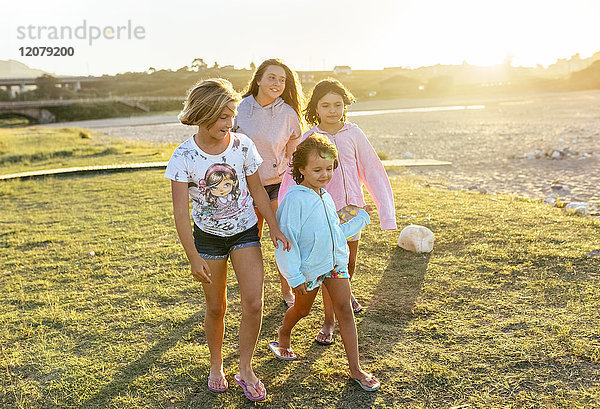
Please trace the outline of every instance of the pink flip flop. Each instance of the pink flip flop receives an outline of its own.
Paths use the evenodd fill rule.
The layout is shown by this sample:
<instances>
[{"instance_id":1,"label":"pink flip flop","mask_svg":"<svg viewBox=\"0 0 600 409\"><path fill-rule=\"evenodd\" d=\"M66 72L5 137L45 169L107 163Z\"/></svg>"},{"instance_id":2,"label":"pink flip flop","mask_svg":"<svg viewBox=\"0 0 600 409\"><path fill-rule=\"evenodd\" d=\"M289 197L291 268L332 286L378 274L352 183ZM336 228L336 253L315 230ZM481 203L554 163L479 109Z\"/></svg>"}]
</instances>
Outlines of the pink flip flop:
<instances>
[{"instance_id":1,"label":"pink flip flop","mask_svg":"<svg viewBox=\"0 0 600 409\"><path fill-rule=\"evenodd\" d=\"M242 380L239 373L234 376L234 380L241 386L243 390L245 395L250 401L255 402L264 400L266 397L266 389L264 389L264 386L259 379L256 384L251 386L257 391L259 390L261 385L264 390L263 394L259 396L254 396L248 391L246 381Z\"/></svg>"},{"instance_id":2,"label":"pink flip flop","mask_svg":"<svg viewBox=\"0 0 600 409\"><path fill-rule=\"evenodd\" d=\"M226 378L225 380L225 387L223 388L215 388L210 386L210 381L219 381L219 378L211 378L209 375L208 379L207 384L208 389L213 392L220 393L227 391L228 387L228 383Z\"/></svg>"}]
</instances>

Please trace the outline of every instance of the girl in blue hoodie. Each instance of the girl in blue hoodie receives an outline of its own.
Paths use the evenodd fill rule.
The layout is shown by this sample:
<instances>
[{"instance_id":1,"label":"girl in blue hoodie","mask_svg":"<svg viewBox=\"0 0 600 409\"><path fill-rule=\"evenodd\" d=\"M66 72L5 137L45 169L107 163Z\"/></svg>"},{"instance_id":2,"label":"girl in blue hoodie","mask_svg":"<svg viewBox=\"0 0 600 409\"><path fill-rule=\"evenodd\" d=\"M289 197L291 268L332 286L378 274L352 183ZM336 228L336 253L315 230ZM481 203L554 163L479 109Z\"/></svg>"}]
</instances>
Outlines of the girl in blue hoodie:
<instances>
[{"instance_id":1,"label":"girl in blue hoodie","mask_svg":"<svg viewBox=\"0 0 600 409\"><path fill-rule=\"evenodd\" d=\"M290 250L286 251L282 246L274 250L278 267L295 294L295 303L287 310L278 333L278 342L269 342L269 347L278 358L285 360L295 360L296 356L291 348L291 331L299 320L308 315L321 284L325 285L330 295L338 322L349 365L350 375L364 390L373 391L379 388L379 381L373 376L363 371L360 366L359 359L357 333L352 307L348 268L349 253L346 238L358 233L364 226L370 223L370 217L364 209L360 209L356 217L344 224L340 224L333 199L325 189L332 177L333 171L337 166L337 149L325 136L314 134L299 144L292 158L292 175L297 184L291 187L277 210L277 219L280 229L290 242Z\"/></svg>"},{"instance_id":2,"label":"girl in blue hoodie","mask_svg":"<svg viewBox=\"0 0 600 409\"><path fill-rule=\"evenodd\" d=\"M302 116L303 95L301 85L295 73L279 59L267 59L256 70L239 105L234 127L234 131L247 135L254 143L263 160L259 170L261 181L270 198L273 212L277 211L279 187L293 152L300 141L302 130L301 124ZM294 297L284 278L280 275L281 290L283 298L289 308L294 302ZM260 211L255 208L258 221L259 237L262 237L263 222L264 218Z\"/></svg>"}]
</instances>

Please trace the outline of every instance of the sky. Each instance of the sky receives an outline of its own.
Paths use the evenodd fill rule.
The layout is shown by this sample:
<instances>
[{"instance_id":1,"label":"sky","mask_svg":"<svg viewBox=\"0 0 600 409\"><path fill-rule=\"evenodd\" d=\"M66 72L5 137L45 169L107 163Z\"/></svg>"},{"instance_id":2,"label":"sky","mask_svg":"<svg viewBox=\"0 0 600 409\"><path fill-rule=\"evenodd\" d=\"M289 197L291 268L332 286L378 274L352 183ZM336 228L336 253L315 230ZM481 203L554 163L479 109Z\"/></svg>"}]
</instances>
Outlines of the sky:
<instances>
[{"instance_id":1,"label":"sky","mask_svg":"<svg viewBox=\"0 0 600 409\"><path fill-rule=\"evenodd\" d=\"M256 65L268 58L281 58L294 70L330 70L337 65L347 65L355 69L380 69L386 67L414 67L441 64L495 65L511 57L513 66L548 66L560 58L569 58L578 52L585 59L600 50L600 0L305 0L297 3L280 0L170 0L141 2L130 0L75 1L69 0L4 0L0 9L0 60L12 59L58 75L97 75L146 70L150 67L175 70L190 64L194 58L203 58L208 64L233 65L237 68L247 68L253 61ZM47 47L72 47L74 56L24 56L27 47Z\"/></svg>"}]
</instances>

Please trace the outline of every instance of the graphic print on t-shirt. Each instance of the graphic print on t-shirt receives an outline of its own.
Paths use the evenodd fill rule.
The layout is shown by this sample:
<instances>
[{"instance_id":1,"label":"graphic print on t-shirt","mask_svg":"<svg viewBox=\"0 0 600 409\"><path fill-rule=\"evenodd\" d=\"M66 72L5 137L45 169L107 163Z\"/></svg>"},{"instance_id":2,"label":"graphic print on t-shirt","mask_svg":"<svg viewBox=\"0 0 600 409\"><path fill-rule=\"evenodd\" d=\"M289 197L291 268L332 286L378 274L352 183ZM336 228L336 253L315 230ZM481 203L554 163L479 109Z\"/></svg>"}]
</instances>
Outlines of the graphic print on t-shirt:
<instances>
[{"instance_id":1,"label":"graphic print on t-shirt","mask_svg":"<svg viewBox=\"0 0 600 409\"><path fill-rule=\"evenodd\" d=\"M248 191L242 191L239 186L240 183L235 169L225 163L215 163L208 168L203 179L199 180L199 186L192 182L189 184L199 189L200 196L204 198L204 202L198 202L199 207L198 211L203 219L214 227L226 230L230 230L234 228L238 221L236 216L239 212L239 209L244 207L249 196Z\"/></svg>"}]
</instances>

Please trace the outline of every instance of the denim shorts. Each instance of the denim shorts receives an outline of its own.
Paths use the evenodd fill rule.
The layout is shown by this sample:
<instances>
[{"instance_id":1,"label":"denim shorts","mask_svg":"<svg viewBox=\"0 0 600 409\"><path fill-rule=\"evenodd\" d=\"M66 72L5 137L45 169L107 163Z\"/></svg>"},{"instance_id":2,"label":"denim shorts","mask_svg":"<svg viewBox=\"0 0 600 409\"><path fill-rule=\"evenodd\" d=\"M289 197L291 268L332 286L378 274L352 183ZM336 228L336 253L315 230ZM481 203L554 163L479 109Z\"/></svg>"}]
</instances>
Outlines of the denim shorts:
<instances>
[{"instance_id":1,"label":"denim shorts","mask_svg":"<svg viewBox=\"0 0 600 409\"><path fill-rule=\"evenodd\" d=\"M278 199L278 195L281 183L276 183L278 184L273 184L264 186L265 189L271 201L276 200Z\"/></svg>"},{"instance_id":2,"label":"denim shorts","mask_svg":"<svg viewBox=\"0 0 600 409\"><path fill-rule=\"evenodd\" d=\"M196 249L202 258L215 260L220 259L226 259L229 255L231 251L247 247L260 247L260 240L258 234L258 229L256 224L247 230L228 237L219 236L204 232L194 224L194 228L193 235Z\"/></svg>"}]
</instances>

